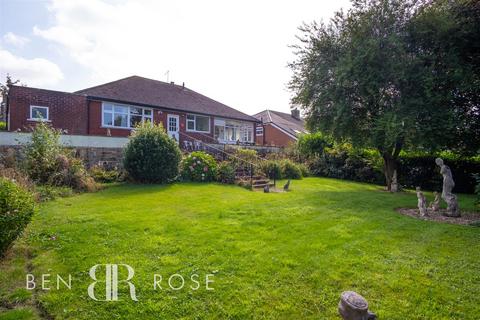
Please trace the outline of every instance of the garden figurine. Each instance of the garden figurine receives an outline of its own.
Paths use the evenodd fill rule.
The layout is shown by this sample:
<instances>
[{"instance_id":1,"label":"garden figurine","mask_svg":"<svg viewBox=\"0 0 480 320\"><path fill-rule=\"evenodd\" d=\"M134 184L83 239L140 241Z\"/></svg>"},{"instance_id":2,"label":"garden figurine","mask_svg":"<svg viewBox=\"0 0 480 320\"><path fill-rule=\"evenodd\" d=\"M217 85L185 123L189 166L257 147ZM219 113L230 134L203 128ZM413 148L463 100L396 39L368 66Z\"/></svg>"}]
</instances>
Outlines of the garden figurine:
<instances>
[{"instance_id":1,"label":"garden figurine","mask_svg":"<svg viewBox=\"0 0 480 320\"><path fill-rule=\"evenodd\" d=\"M430 203L429 208L433 213L438 212L440 208L440 195L439 193L435 191L434 194L434 200Z\"/></svg>"},{"instance_id":2,"label":"garden figurine","mask_svg":"<svg viewBox=\"0 0 480 320\"><path fill-rule=\"evenodd\" d=\"M418 200L418 206L419 212L422 217L427 215L426 199L424 195L421 191L420 187L416 187L416 192Z\"/></svg>"},{"instance_id":3,"label":"garden figurine","mask_svg":"<svg viewBox=\"0 0 480 320\"><path fill-rule=\"evenodd\" d=\"M352 291L346 291L341 294L341 296L338 308L339 313L344 320L373 320L377 319L376 315L368 310L368 303L364 297L357 293Z\"/></svg>"},{"instance_id":4,"label":"garden figurine","mask_svg":"<svg viewBox=\"0 0 480 320\"><path fill-rule=\"evenodd\" d=\"M391 184L391 192L397 192L399 191L399 187L397 179L397 170L394 170Z\"/></svg>"},{"instance_id":5,"label":"garden figurine","mask_svg":"<svg viewBox=\"0 0 480 320\"><path fill-rule=\"evenodd\" d=\"M447 210L446 215L452 217L460 217L460 212L459 212L457 196L452 193L452 191L455 185L450 168L445 164L441 158L437 158L435 161L440 168L440 172L443 177L442 199L447 203Z\"/></svg>"}]
</instances>

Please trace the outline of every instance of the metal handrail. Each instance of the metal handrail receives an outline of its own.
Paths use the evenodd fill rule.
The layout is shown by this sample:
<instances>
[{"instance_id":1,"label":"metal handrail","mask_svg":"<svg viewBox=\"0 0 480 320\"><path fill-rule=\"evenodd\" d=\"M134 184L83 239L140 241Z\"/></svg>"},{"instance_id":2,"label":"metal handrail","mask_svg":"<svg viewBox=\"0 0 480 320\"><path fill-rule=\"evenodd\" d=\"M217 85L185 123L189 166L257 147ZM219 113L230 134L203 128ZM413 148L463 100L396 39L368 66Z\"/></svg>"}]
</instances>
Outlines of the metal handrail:
<instances>
[{"instance_id":1,"label":"metal handrail","mask_svg":"<svg viewBox=\"0 0 480 320\"><path fill-rule=\"evenodd\" d=\"M200 132L196 132L196 134L200 135L212 140L212 141L217 142L219 142L216 139L210 136ZM203 141L197 139L190 136L185 133L179 131L179 133L183 134L194 139L203 143ZM266 160L262 158L257 155L254 155L254 157L260 160L262 160L266 161ZM224 145L226 145L225 143Z\"/></svg>"},{"instance_id":2,"label":"metal handrail","mask_svg":"<svg viewBox=\"0 0 480 320\"><path fill-rule=\"evenodd\" d=\"M253 166L255 166L259 169L259 165L248 161L243 159L236 156L231 153L229 153L224 150L217 148L214 147L210 145L209 148L216 150L231 157L235 158L246 163L250 165L250 184L252 187L253 181ZM206 144L202 141L183 132L178 131L180 135L181 134L195 141L197 141L204 145ZM267 161L267 160L255 155L255 157L263 161ZM274 174L274 187L276 187L276 178ZM205 136L211 139L215 139L211 137L200 133L200 134Z\"/></svg>"},{"instance_id":3,"label":"metal handrail","mask_svg":"<svg viewBox=\"0 0 480 320\"><path fill-rule=\"evenodd\" d=\"M224 150L214 147L210 145L208 147L214 150L216 150L222 153L237 159L246 163L252 166L254 166L258 167L259 165L248 161L244 159L238 157L231 153L229 153ZM205 145L205 143L204 142L185 133L179 131L179 134L181 134L189 138L199 142ZM254 156L262 160L267 161L257 156Z\"/></svg>"}]
</instances>

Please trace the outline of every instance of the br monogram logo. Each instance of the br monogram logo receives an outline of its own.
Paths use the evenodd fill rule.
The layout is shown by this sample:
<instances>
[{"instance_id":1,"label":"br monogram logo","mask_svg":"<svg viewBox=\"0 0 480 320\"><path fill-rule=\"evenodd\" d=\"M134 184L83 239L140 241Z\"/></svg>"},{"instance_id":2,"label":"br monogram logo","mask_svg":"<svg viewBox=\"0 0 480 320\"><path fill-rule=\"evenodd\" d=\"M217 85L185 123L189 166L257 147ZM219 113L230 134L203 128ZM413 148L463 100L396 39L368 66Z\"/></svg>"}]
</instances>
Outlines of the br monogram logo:
<instances>
[{"instance_id":1,"label":"br monogram logo","mask_svg":"<svg viewBox=\"0 0 480 320\"><path fill-rule=\"evenodd\" d=\"M98 301L118 301L118 287L119 283L124 283L128 284L130 293L130 298L135 301L137 301L135 290L135 286L129 281L133 278L134 274L134 269L130 266L126 264L98 264L89 269L89 273L90 277L95 281L88 286L88 294L91 299ZM105 282L105 299L103 300L98 299L95 295L95 290L97 283L102 283ZM101 266L105 266L105 281L99 281L96 275L97 269ZM119 267L125 267L128 273L126 280L118 280L118 273Z\"/></svg>"}]
</instances>

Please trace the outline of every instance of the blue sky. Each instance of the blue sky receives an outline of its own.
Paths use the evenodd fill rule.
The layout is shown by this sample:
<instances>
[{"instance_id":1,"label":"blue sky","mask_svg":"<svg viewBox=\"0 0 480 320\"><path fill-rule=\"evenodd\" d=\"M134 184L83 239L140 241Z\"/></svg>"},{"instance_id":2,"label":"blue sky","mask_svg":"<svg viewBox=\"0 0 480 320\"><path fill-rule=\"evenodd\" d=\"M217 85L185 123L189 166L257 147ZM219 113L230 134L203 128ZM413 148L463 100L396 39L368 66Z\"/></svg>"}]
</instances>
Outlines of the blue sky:
<instances>
[{"instance_id":1,"label":"blue sky","mask_svg":"<svg viewBox=\"0 0 480 320\"><path fill-rule=\"evenodd\" d=\"M290 94L285 87L292 73L286 66L294 57L288 45L296 43L297 28L302 22L327 21L338 9L350 7L348 0L331 1L321 0L273 1L246 0L240 1L202 0L173 1L137 0L0 0L0 81L4 81L6 72L30 86L66 91L73 91L135 74L163 81L168 80L165 72L169 71L169 81L185 82L186 86L217 100L250 114L258 112L266 108L288 112Z\"/></svg>"}]
</instances>

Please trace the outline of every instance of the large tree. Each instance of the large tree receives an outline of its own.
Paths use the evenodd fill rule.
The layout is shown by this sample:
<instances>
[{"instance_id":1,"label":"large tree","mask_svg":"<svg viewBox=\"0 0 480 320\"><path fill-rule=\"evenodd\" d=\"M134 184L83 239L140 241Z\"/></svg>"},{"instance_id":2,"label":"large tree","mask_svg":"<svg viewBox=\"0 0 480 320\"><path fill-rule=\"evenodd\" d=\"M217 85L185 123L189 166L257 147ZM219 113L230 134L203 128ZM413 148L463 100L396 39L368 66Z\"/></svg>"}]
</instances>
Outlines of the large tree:
<instances>
[{"instance_id":1,"label":"large tree","mask_svg":"<svg viewBox=\"0 0 480 320\"><path fill-rule=\"evenodd\" d=\"M7 98L10 85L14 85L20 82L20 80L17 80L13 81L10 76L7 72L5 84L0 83L0 120L6 120L7 115L6 112L7 112L6 108Z\"/></svg>"},{"instance_id":2,"label":"large tree","mask_svg":"<svg viewBox=\"0 0 480 320\"><path fill-rule=\"evenodd\" d=\"M433 151L445 148L465 153L478 151L480 146L479 83L479 8L476 1L432 1L354 0L348 13L338 12L329 24L317 23L306 24L301 27L300 44L295 46L296 60L290 65L294 74L289 86L294 92L292 102L304 109L310 130L317 130L327 133L340 140L350 140L355 146L377 148L384 159L384 169L387 185L389 190L400 151L406 149Z\"/></svg>"}]
</instances>

